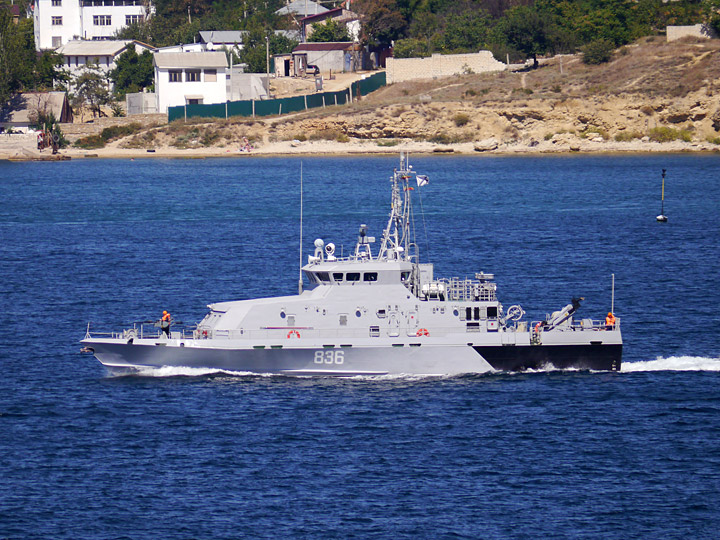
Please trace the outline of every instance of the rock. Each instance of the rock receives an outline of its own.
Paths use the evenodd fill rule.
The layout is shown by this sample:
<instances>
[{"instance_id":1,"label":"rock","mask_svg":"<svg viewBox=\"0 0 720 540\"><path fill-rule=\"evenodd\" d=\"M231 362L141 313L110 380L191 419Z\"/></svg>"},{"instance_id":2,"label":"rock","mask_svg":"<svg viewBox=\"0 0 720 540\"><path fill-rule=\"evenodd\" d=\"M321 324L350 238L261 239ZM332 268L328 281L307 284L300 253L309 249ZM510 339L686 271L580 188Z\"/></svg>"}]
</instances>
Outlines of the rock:
<instances>
[{"instance_id":1,"label":"rock","mask_svg":"<svg viewBox=\"0 0 720 540\"><path fill-rule=\"evenodd\" d=\"M421 94L419 97L419 101L422 103L428 103L432 101L432 99L431 95L427 94Z\"/></svg>"},{"instance_id":2,"label":"rock","mask_svg":"<svg viewBox=\"0 0 720 540\"><path fill-rule=\"evenodd\" d=\"M498 141L494 137L492 138L477 142L474 146L474 150L477 152L483 152L496 150L498 147Z\"/></svg>"},{"instance_id":3,"label":"rock","mask_svg":"<svg viewBox=\"0 0 720 540\"><path fill-rule=\"evenodd\" d=\"M650 140L649 136L645 136L641 138L640 141L645 143L650 141Z\"/></svg>"},{"instance_id":4,"label":"rock","mask_svg":"<svg viewBox=\"0 0 720 540\"><path fill-rule=\"evenodd\" d=\"M580 151L580 146L578 145L572 145L569 147L571 151L576 152Z\"/></svg>"},{"instance_id":5,"label":"rock","mask_svg":"<svg viewBox=\"0 0 720 540\"><path fill-rule=\"evenodd\" d=\"M670 123L676 124L686 122L690 116L689 114L685 113L677 113L675 114L671 114L666 117L666 121Z\"/></svg>"},{"instance_id":6,"label":"rock","mask_svg":"<svg viewBox=\"0 0 720 540\"><path fill-rule=\"evenodd\" d=\"M433 152L438 153L453 153L454 151L454 149L452 148L440 147L433 149Z\"/></svg>"},{"instance_id":7,"label":"rock","mask_svg":"<svg viewBox=\"0 0 720 540\"><path fill-rule=\"evenodd\" d=\"M596 136L598 137L594 137L590 140L593 142L597 142L599 143L604 142L604 138L600 136Z\"/></svg>"}]
</instances>

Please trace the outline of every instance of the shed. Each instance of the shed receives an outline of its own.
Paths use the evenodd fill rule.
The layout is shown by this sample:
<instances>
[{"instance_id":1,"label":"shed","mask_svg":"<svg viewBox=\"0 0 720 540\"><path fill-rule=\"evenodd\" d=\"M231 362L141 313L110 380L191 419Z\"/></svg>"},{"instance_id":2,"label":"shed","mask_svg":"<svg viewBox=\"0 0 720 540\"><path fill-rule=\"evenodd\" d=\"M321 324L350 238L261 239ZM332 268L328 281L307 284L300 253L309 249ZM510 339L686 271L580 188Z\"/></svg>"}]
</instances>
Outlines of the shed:
<instances>
[{"instance_id":1,"label":"shed","mask_svg":"<svg viewBox=\"0 0 720 540\"><path fill-rule=\"evenodd\" d=\"M72 123L73 119L72 109L68 101L66 92L28 92L16 94L0 112L0 128L6 131L10 128L14 131L27 132L30 126L36 122L38 111L42 111L53 114L57 121L61 123Z\"/></svg>"},{"instance_id":2,"label":"shed","mask_svg":"<svg viewBox=\"0 0 720 540\"><path fill-rule=\"evenodd\" d=\"M292 51L293 59L297 67L294 69L303 69L307 66L316 65L321 72L352 72L360 69L360 56L361 46L352 42L319 42L317 43L301 43Z\"/></svg>"}]
</instances>

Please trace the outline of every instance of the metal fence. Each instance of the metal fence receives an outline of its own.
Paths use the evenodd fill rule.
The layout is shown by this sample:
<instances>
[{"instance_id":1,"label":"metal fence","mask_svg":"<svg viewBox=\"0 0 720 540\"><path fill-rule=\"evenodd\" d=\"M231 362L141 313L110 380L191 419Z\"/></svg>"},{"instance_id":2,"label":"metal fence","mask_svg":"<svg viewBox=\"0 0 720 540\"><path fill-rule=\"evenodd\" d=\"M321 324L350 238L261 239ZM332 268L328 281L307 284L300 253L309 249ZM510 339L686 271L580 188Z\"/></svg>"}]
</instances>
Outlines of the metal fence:
<instances>
[{"instance_id":1,"label":"metal fence","mask_svg":"<svg viewBox=\"0 0 720 540\"><path fill-rule=\"evenodd\" d=\"M226 118L234 116L241 116L248 117L278 115L301 111L313 108L341 105L351 102L359 96L364 96L386 85L386 72L381 72L352 83L350 87L344 90L336 92L327 92L293 97L268 100L253 100L233 101L217 104L197 104L168 107L168 122L196 117L219 118Z\"/></svg>"}]
</instances>

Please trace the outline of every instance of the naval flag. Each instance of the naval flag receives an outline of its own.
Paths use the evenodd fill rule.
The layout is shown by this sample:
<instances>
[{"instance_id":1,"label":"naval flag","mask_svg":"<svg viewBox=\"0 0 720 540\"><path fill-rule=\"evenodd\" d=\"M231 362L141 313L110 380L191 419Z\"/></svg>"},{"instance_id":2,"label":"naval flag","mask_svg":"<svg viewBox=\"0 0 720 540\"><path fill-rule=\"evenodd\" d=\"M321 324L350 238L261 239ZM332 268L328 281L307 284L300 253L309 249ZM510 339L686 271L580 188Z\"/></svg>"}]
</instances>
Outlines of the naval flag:
<instances>
[{"instance_id":1,"label":"naval flag","mask_svg":"<svg viewBox=\"0 0 720 540\"><path fill-rule=\"evenodd\" d=\"M425 175L416 175L417 186L421 187L427 185L429 182L429 178Z\"/></svg>"}]
</instances>

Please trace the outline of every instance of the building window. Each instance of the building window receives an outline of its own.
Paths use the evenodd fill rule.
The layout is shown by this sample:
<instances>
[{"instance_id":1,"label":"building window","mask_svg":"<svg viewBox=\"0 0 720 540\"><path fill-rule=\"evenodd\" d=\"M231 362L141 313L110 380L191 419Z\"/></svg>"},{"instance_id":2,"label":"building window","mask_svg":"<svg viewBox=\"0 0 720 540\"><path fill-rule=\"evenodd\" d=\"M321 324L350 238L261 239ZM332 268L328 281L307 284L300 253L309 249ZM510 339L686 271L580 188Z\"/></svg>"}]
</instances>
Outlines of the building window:
<instances>
[{"instance_id":1,"label":"building window","mask_svg":"<svg viewBox=\"0 0 720 540\"><path fill-rule=\"evenodd\" d=\"M200 80L200 70L186 70L186 82L199 82Z\"/></svg>"},{"instance_id":2,"label":"building window","mask_svg":"<svg viewBox=\"0 0 720 540\"><path fill-rule=\"evenodd\" d=\"M62 5L62 0L52 0L52 6L57 7L61 7Z\"/></svg>"},{"instance_id":3,"label":"building window","mask_svg":"<svg viewBox=\"0 0 720 540\"><path fill-rule=\"evenodd\" d=\"M51 18L51 22L53 26L61 26L62 24L62 16L52 16Z\"/></svg>"},{"instance_id":4,"label":"building window","mask_svg":"<svg viewBox=\"0 0 720 540\"><path fill-rule=\"evenodd\" d=\"M126 15L126 25L137 24L138 24L143 21L143 16L141 15Z\"/></svg>"},{"instance_id":5,"label":"building window","mask_svg":"<svg viewBox=\"0 0 720 540\"><path fill-rule=\"evenodd\" d=\"M217 70L215 69L205 69L204 71L205 75L205 79L204 77L205 82L216 82L217 80Z\"/></svg>"},{"instance_id":6,"label":"building window","mask_svg":"<svg viewBox=\"0 0 720 540\"><path fill-rule=\"evenodd\" d=\"M52 47L55 48L60 47L62 44L62 38L59 36L53 36L52 39ZM69 59L68 61L68 66L69 64Z\"/></svg>"},{"instance_id":7,"label":"building window","mask_svg":"<svg viewBox=\"0 0 720 540\"><path fill-rule=\"evenodd\" d=\"M93 24L96 26L110 26L111 24L111 15L94 15L93 18Z\"/></svg>"},{"instance_id":8,"label":"building window","mask_svg":"<svg viewBox=\"0 0 720 540\"><path fill-rule=\"evenodd\" d=\"M169 73L169 82L182 82L182 71L178 70L170 70Z\"/></svg>"}]
</instances>

